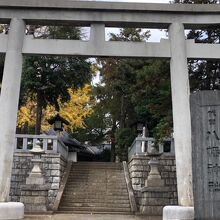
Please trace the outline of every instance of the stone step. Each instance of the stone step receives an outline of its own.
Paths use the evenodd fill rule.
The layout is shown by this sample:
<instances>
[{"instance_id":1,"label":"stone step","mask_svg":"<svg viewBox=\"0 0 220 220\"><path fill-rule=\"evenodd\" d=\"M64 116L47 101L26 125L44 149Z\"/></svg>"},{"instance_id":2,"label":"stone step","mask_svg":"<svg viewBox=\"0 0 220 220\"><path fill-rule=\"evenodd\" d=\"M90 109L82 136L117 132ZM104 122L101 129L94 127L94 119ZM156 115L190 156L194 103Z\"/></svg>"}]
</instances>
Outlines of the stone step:
<instances>
[{"instance_id":1,"label":"stone step","mask_svg":"<svg viewBox=\"0 0 220 220\"><path fill-rule=\"evenodd\" d=\"M94 173L94 170L98 171L96 172L105 173L113 173L113 172L117 173L123 171L123 169L116 168L102 167L104 168L94 167L93 167L75 168L77 167L73 168L75 167L71 168L70 173L76 172L77 173L83 172Z\"/></svg>"},{"instance_id":2,"label":"stone step","mask_svg":"<svg viewBox=\"0 0 220 220\"><path fill-rule=\"evenodd\" d=\"M92 203L82 202L84 203L76 202L68 202L64 201L66 202L62 202L62 206L69 207L99 207L116 208L130 208L130 204L118 203L120 204L112 203L108 203L104 202L106 203L99 201L101 202Z\"/></svg>"},{"instance_id":3,"label":"stone step","mask_svg":"<svg viewBox=\"0 0 220 220\"><path fill-rule=\"evenodd\" d=\"M98 212L131 212L131 209L129 208L119 208L103 207L74 207L60 206L59 209L61 211L81 211Z\"/></svg>"},{"instance_id":4,"label":"stone step","mask_svg":"<svg viewBox=\"0 0 220 220\"><path fill-rule=\"evenodd\" d=\"M74 183L78 184L80 183L85 184L85 183L89 184L90 183L105 184L115 184L119 185L125 183L125 179L121 179L123 178L117 180L115 179L94 178L96 179L90 178L80 178L78 180L76 176L73 180L73 178L69 178L67 182L68 183Z\"/></svg>"},{"instance_id":5,"label":"stone step","mask_svg":"<svg viewBox=\"0 0 220 220\"><path fill-rule=\"evenodd\" d=\"M124 179L124 175L116 176L112 176L114 175L109 176L109 177L105 175L101 176L89 175L70 175L69 178L69 180L75 180L77 181L78 179L82 181L82 180L86 180L91 179L95 181L95 180L100 181L100 179L107 181L124 181L125 177Z\"/></svg>"},{"instance_id":6,"label":"stone step","mask_svg":"<svg viewBox=\"0 0 220 220\"><path fill-rule=\"evenodd\" d=\"M99 179L99 178L111 180L117 180L124 179L124 174L117 175L113 174L108 176L109 175L104 174L100 175L88 174L77 174L71 175L70 173L69 178L72 179L76 179L74 178L81 179Z\"/></svg>"},{"instance_id":7,"label":"stone step","mask_svg":"<svg viewBox=\"0 0 220 220\"><path fill-rule=\"evenodd\" d=\"M72 172L68 175L71 177L72 176L80 176L78 177L87 176L96 176L109 177L107 178L113 177L117 178L118 177L122 177L123 175L124 174L120 171L121 172L113 172L109 173L99 172L94 173L90 172L83 173L83 171L79 172Z\"/></svg>"},{"instance_id":8,"label":"stone step","mask_svg":"<svg viewBox=\"0 0 220 220\"><path fill-rule=\"evenodd\" d=\"M70 191L75 192L73 193L80 192L87 194L90 193L94 194L94 191L100 194L100 193L105 194L110 192L117 193L126 193L128 192L126 188L122 188L116 189L112 187L107 188L101 187L100 186L100 190L97 191L97 188L95 186L91 187L93 186L87 187L80 187L66 186L65 192Z\"/></svg>"},{"instance_id":9,"label":"stone step","mask_svg":"<svg viewBox=\"0 0 220 220\"><path fill-rule=\"evenodd\" d=\"M75 178L70 178L69 177L68 182L73 183L98 183L102 184L101 183L105 184L103 183L107 184L105 183L111 183L119 185L123 183L125 183L125 179L123 177L123 179L121 178L117 180L115 178L114 180L103 178L78 178L78 180L76 176Z\"/></svg>"},{"instance_id":10,"label":"stone step","mask_svg":"<svg viewBox=\"0 0 220 220\"><path fill-rule=\"evenodd\" d=\"M76 211L89 212L130 212L130 203L122 164L109 163L97 162L81 162L79 163L74 163L71 169L64 192L62 196L59 208L60 211L72 212Z\"/></svg>"},{"instance_id":11,"label":"stone step","mask_svg":"<svg viewBox=\"0 0 220 220\"><path fill-rule=\"evenodd\" d=\"M129 198L127 194L125 195L107 195L99 194L101 195L95 194L95 195L90 194L84 195L86 194L75 194L71 193L70 195L70 193L66 194L64 193L62 198L69 198L73 200L78 199L105 199L120 200L124 200Z\"/></svg>"},{"instance_id":12,"label":"stone step","mask_svg":"<svg viewBox=\"0 0 220 220\"><path fill-rule=\"evenodd\" d=\"M128 196L128 192L126 191L120 192L122 191L108 191L102 192L104 191L99 191L93 192L95 191L86 192L85 190L73 191L69 192L71 191L67 189L65 190L63 195L76 196L76 195L83 196L90 196L94 195L94 197L97 196Z\"/></svg>"},{"instance_id":13,"label":"stone step","mask_svg":"<svg viewBox=\"0 0 220 220\"><path fill-rule=\"evenodd\" d=\"M102 170L104 169L109 170L114 169L119 170L123 170L123 167L121 166L105 165L102 166L98 165L88 165L74 164L71 168L71 170L75 169L82 170L86 169L90 170L94 170L94 168L96 168Z\"/></svg>"},{"instance_id":14,"label":"stone step","mask_svg":"<svg viewBox=\"0 0 220 220\"><path fill-rule=\"evenodd\" d=\"M113 173L108 175L106 174L84 174L82 173L78 174L74 173L76 174L71 174L70 173L69 178L75 178L75 177L84 179L85 178L91 178L95 179L98 178L113 179L123 179L124 177L124 173L117 174Z\"/></svg>"},{"instance_id":15,"label":"stone step","mask_svg":"<svg viewBox=\"0 0 220 220\"><path fill-rule=\"evenodd\" d=\"M94 214L105 215L105 214L107 215L107 219L109 220L109 215L111 215L112 216L112 220L116 216L120 215L119 217L120 220L122 220L121 217L122 217L121 215L132 215L133 218L133 213L131 211L127 212L122 212L116 211L112 212L108 211L93 211L87 210L89 211L84 210L83 212L83 210L81 211L77 210L73 211L64 211L58 210L53 213L62 214L67 214L68 216L71 215L76 214L80 214L81 217L81 214ZM158 218L154 220L159 220ZM113 214L113 217L112 215L110 214ZM40 220L38 219L37 219L35 220Z\"/></svg>"},{"instance_id":16,"label":"stone step","mask_svg":"<svg viewBox=\"0 0 220 220\"><path fill-rule=\"evenodd\" d=\"M100 201L104 203L115 204L128 204L130 203L128 198L124 199L117 199L101 198L88 198L90 199L86 198L82 199L78 198L71 199L67 197L63 197L62 199L62 203L69 202L73 202L77 201L77 203L99 203Z\"/></svg>"},{"instance_id":17,"label":"stone step","mask_svg":"<svg viewBox=\"0 0 220 220\"><path fill-rule=\"evenodd\" d=\"M126 185L115 188L115 185L113 184L109 185L105 184L107 185L102 184L104 185L91 184L89 185L87 184L83 185L85 184L80 185L76 184L69 184L65 186L68 188L70 188L76 191L79 189L83 189L84 191L84 189L88 191L89 190L97 189L98 186L100 188L98 189L109 190L116 190L114 189L121 190L127 190L127 189Z\"/></svg>"},{"instance_id":18,"label":"stone step","mask_svg":"<svg viewBox=\"0 0 220 220\"><path fill-rule=\"evenodd\" d=\"M117 189L127 189L127 185L125 183L121 183L119 184L108 182L110 183L95 183L91 182L87 183L89 182L81 183L69 182L65 185L68 187L72 187L72 188L76 187L79 188L81 187L86 188L84 187L91 188L96 187L97 189L97 187L104 189L111 189L112 187L114 190L117 185Z\"/></svg>"},{"instance_id":19,"label":"stone step","mask_svg":"<svg viewBox=\"0 0 220 220\"><path fill-rule=\"evenodd\" d=\"M93 165L89 166L83 165L73 165L71 168L71 170L93 170L91 169L96 170L94 169L101 170L109 170L107 171L116 170L123 170L123 167L117 166L103 166Z\"/></svg>"},{"instance_id":20,"label":"stone step","mask_svg":"<svg viewBox=\"0 0 220 220\"><path fill-rule=\"evenodd\" d=\"M125 180L124 176L116 177L109 177L103 176L105 177L99 176L80 176L80 177L76 175L77 176L69 176L68 181L71 182L80 182L78 181L85 182L92 181L100 183L106 182L121 183L122 181L122 184Z\"/></svg>"},{"instance_id":21,"label":"stone step","mask_svg":"<svg viewBox=\"0 0 220 220\"><path fill-rule=\"evenodd\" d=\"M72 178L76 177L81 178L93 178L93 179L101 177L102 178L115 179L119 178L119 179L124 177L124 174L121 174L121 173L117 175L113 173L114 174L109 175L103 174L97 175L99 174L81 174L83 173L78 174L74 173L76 174L71 174L69 175L70 179L72 176Z\"/></svg>"},{"instance_id":22,"label":"stone step","mask_svg":"<svg viewBox=\"0 0 220 220\"><path fill-rule=\"evenodd\" d=\"M79 163L74 163L72 166L72 168L91 168L96 167L100 169L107 168L123 169L123 165L122 164L108 163L100 163L102 162L95 163L91 163L77 162Z\"/></svg>"}]
</instances>

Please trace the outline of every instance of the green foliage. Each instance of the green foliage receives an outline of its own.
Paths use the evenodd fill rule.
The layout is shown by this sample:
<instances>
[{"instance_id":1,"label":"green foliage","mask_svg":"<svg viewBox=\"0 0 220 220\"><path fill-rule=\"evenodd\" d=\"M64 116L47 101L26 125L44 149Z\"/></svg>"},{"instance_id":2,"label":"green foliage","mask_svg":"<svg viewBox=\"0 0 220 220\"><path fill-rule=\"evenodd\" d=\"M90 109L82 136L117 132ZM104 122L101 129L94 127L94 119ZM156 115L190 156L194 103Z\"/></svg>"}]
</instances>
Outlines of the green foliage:
<instances>
[{"instance_id":1,"label":"green foliage","mask_svg":"<svg viewBox=\"0 0 220 220\"><path fill-rule=\"evenodd\" d=\"M99 160L97 161L110 162L111 160L111 150L109 149L105 149L99 154L97 159Z\"/></svg>"},{"instance_id":2,"label":"green foliage","mask_svg":"<svg viewBox=\"0 0 220 220\"><path fill-rule=\"evenodd\" d=\"M137 82L133 94L132 99L137 113L142 120L146 120L150 135L156 138L162 139L166 137L169 137L172 130L172 111L171 90L170 77L169 60L149 60L137 73Z\"/></svg>"},{"instance_id":3,"label":"green foliage","mask_svg":"<svg viewBox=\"0 0 220 220\"><path fill-rule=\"evenodd\" d=\"M87 61L85 59L73 57L45 56L26 56L24 60L21 87L21 96L20 104L24 104L27 100L27 97L30 97L37 102L37 109L36 126L35 130L36 134L40 133L41 122L42 116L42 109L44 108L49 104L55 107L57 111L59 111L59 107L57 99L60 97L61 102L65 102L70 99L67 89L70 88L76 89L83 86L86 83L90 83L92 77L91 64ZM29 26L28 34L33 34L36 38L63 39L80 39L80 29L75 27L67 26L50 27L42 26Z\"/></svg>"},{"instance_id":4,"label":"green foliage","mask_svg":"<svg viewBox=\"0 0 220 220\"><path fill-rule=\"evenodd\" d=\"M136 136L134 131L132 129L128 128L124 128L122 129L118 129L116 133L116 137L117 145L116 152L121 162L122 161L127 161L128 149L131 145L135 137Z\"/></svg>"},{"instance_id":5,"label":"green foliage","mask_svg":"<svg viewBox=\"0 0 220 220\"><path fill-rule=\"evenodd\" d=\"M21 87L22 97L24 97L24 94L31 96L35 96L40 90L41 98L44 108L48 103L58 108L57 100L59 96L61 97L63 102L69 100L68 88L76 88L80 87L86 83L89 83L91 78L90 64L84 60L78 58L72 57L52 57L44 56L38 57L34 56L25 57L23 68L22 80Z\"/></svg>"},{"instance_id":6,"label":"green foliage","mask_svg":"<svg viewBox=\"0 0 220 220\"><path fill-rule=\"evenodd\" d=\"M137 42L146 41L150 36L150 31L142 31L142 29L140 28L123 28L125 29L120 29L120 30L119 34L110 33L110 40L113 41L132 41Z\"/></svg>"},{"instance_id":7,"label":"green foliage","mask_svg":"<svg viewBox=\"0 0 220 220\"><path fill-rule=\"evenodd\" d=\"M107 114L108 110L104 108L104 106L99 103L97 103L95 107L93 108L93 112L89 117L85 119L85 128L81 128L72 133L72 136L81 141L82 142L89 141L89 144L94 145L98 145L102 143L104 141L109 140L109 131L111 130L112 124L111 117Z\"/></svg>"},{"instance_id":8,"label":"green foliage","mask_svg":"<svg viewBox=\"0 0 220 220\"><path fill-rule=\"evenodd\" d=\"M172 128L172 120L170 79L169 60L158 60L134 59L123 59L109 58L107 59L99 59L100 71L102 78L101 83L96 88L97 99L100 101L99 106L103 106L107 111L112 119L112 128L116 129L111 131L114 140L115 130L127 131L134 128L133 125L139 121L141 121L147 126L150 136L158 137L158 141L170 135ZM150 36L148 31L144 32L140 29L130 28L121 29L119 34L111 34L110 40L129 41L146 41L149 36ZM120 143L124 137L127 141L127 137L122 135L122 137L116 139L116 143L118 147L116 152L120 157L122 159L126 157L128 144L127 145ZM116 123L117 130L114 126L114 120ZM132 140L135 136L130 136Z\"/></svg>"}]
</instances>

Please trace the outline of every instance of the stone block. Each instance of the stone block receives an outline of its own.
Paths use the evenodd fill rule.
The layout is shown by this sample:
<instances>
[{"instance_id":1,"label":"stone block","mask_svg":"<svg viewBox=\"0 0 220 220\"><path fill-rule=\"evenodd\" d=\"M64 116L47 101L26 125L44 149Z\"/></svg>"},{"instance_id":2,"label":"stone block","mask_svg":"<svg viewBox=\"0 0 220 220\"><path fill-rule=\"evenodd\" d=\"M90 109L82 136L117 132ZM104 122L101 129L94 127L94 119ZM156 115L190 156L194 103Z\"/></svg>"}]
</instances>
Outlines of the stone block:
<instances>
[{"instance_id":1,"label":"stone block","mask_svg":"<svg viewBox=\"0 0 220 220\"><path fill-rule=\"evenodd\" d=\"M153 178L151 179L147 179L145 182L145 186L148 187L159 187L164 186L164 180L162 179L157 178Z\"/></svg>"},{"instance_id":2,"label":"stone block","mask_svg":"<svg viewBox=\"0 0 220 220\"><path fill-rule=\"evenodd\" d=\"M171 178L175 178L175 173L173 172L169 172L169 177Z\"/></svg>"},{"instance_id":3,"label":"stone block","mask_svg":"<svg viewBox=\"0 0 220 220\"><path fill-rule=\"evenodd\" d=\"M61 161L60 158L52 158L52 164L60 164Z\"/></svg>"},{"instance_id":4,"label":"stone block","mask_svg":"<svg viewBox=\"0 0 220 220\"><path fill-rule=\"evenodd\" d=\"M60 183L61 178L59 177L53 177L53 178L52 182L55 183Z\"/></svg>"},{"instance_id":5,"label":"stone block","mask_svg":"<svg viewBox=\"0 0 220 220\"><path fill-rule=\"evenodd\" d=\"M140 185L133 185L133 190L137 190L137 191L141 189L143 187Z\"/></svg>"},{"instance_id":6,"label":"stone block","mask_svg":"<svg viewBox=\"0 0 220 220\"><path fill-rule=\"evenodd\" d=\"M48 183L52 183L53 182L53 178L56 178L54 177L47 177L46 179Z\"/></svg>"},{"instance_id":7,"label":"stone block","mask_svg":"<svg viewBox=\"0 0 220 220\"><path fill-rule=\"evenodd\" d=\"M172 166L171 169L171 171L175 172L176 170L176 166Z\"/></svg>"},{"instance_id":8,"label":"stone block","mask_svg":"<svg viewBox=\"0 0 220 220\"><path fill-rule=\"evenodd\" d=\"M140 204L146 206L164 206L169 204L170 202L171 201L167 198L159 198L161 199L155 198L143 198L140 200Z\"/></svg>"},{"instance_id":9,"label":"stone block","mask_svg":"<svg viewBox=\"0 0 220 220\"><path fill-rule=\"evenodd\" d=\"M45 170L44 173L45 173L45 177L50 177L51 175L51 170Z\"/></svg>"},{"instance_id":10,"label":"stone block","mask_svg":"<svg viewBox=\"0 0 220 220\"><path fill-rule=\"evenodd\" d=\"M22 203L18 202L10 202L6 203L4 202L0 202L0 220L19 220L24 218L24 205Z\"/></svg>"},{"instance_id":11,"label":"stone block","mask_svg":"<svg viewBox=\"0 0 220 220\"><path fill-rule=\"evenodd\" d=\"M170 205L178 205L178 203L177 199L170 199Z\"/></svg>"},{"instance_id":12,"label":"stone block","mask_svg":"<svg viewBox=\"0 0 220 220\"><path fill-rule=\"evenodd\" d=\"M37 176L35 175L31 175L33 176L29 176L26 180L26 184L30 185L31 184L41 185L45 184L45 180L43 176L42 177L40 176L35 177Z\"/></svg>"},{"instance_id":13,"label":"stone block","mask_svg":"<svg viewBox=\"0 0 220 220\"><path fill-rule=\"evenodd\" d=\"M141 172L132 172L130 176L132 178L139 178L143 177L143 173Z\"/></svg>"},{"instance_id":14,"label":"stone block","mask_svg":"<svg viewBox=\"0 0 220 220\"><path fill-rule=\"evenodd\" d=\"M20 201L26 205L27 204L35 204L35 205L39 204L44 203L46 202L46 198L43 196L22 196L20 200Z\"/></svg>"},{"instance_id":15,"label":"stone block","mask_svg":"<svg viewBox=\"0 0 220 220\"><path fill-rule=\"evenodd\" d=\"M56 192L55 190L49 190L48 193L48 197L54 197Z\"/></svg>"},{"instance_id":16,"label":"stone block","mask_svg":"<svg viewBox=\"0 0 220 220\"><path fill-rule=\"evenodd\" d=\"M167 165L168 165L172 166L173 164L173 160L167 160Z\"/></svg>"},{"instance_id":17,"label":"stone block","mask_svg":"<svg viewBox=\"0 0 220 220\"><path fill-rule=\"evenodd\" d=\"M137 171L143 171L143 169L144 169L142 165L134 165L130 167L130 172Z\"/></svg>"},{"instance_id":18,"label":"stone block","mask_svg":"<svg viewBox=\"0 0 220 220\"><path fill-rule=\"evenodd\" d=\"M59 189L59 183L52 183L51 185L51 189Z\"/></svg>"},{"instance_id":19,"label":"stone block","mask_svg":"<svg viewBox=\"0 0 220 220\"><path fill-rule=\"evenodd\" d=\"M49 169L60 170L60 164L49 164Z\"/></svg>"},{"instance_id":20,"label":"stone block","mask_svg":"<svg viewBox=\"0 0 220 220\"><path fill-rule=\"evenodd\" d=\"M25 211L28 212L41 212L39 213L43 212L46 212L47 211L47 207L43 204L39 205L31 204L26 204L25 207Z\"/></svg>"},{"instance_id":21,"label":"stone block","mask_svg":"<svg viewBox=\"0 0 220 220\"><path fill-rule=\"evenodd\" d=\"M169 177L169 173L167 172L163 172L165 171L161 172L161 177L164 178L168 178Z\"/></svg>"},{"instance_id":22,"label":"stone block","mask_svg":"<svg viewBox=\"0 0 220 220\"><path fill-rule=\"evenodd\" d=\"M136 159L134 159L130 162L131 166L136 165L142 165L142 161L138 159L139 160Z\"/></svg>"},{"instance_id":23,"label":"stone block","mask_svg":"<svg viewBox=\"0 0 220 220\"><path fill-rule=\"evenodd\" d=\"M53 202L55 199L55 197L48 197L48 202L49 204L53 203Z\"/></svg>"},{"instance_id":24,"label":"stone block","mask_svg":"<svg viewBox=\"0 0 220 220\"><path fill-rule=\"evenodd\" d=\"M61 174L60 170L51 170L51 176L61 176Z\"/></svg>"},{"instance_id":25,"label":"stone block","mask_svg":"<svg viewBox=\"0 0 220 220\"><path fill-rule=\"evenodd\" d=\"M164 166L164 170L169 171L171 171L171 166L166 166L168 165Z\"/></svg>"},{"instance_id":26,"label":"stone block","mask_svg":"<svg viewBox=\"0 0 220 220\"><path fill-rule=\"evenodd\" d=\"M131 181L132 181L132 185L137 185L141 184L141 178L132 178Z\"/></svg>"},{"instance_id":27,"label":"stone block","mask_svg":"<svg viewBox=\"0 0 220 220\"><path fill-rule=\"evenodd\" d=\"M140 206L140 212L143 214L150 216L161 216L163 212L163 206Z\"/></svg>"},{"instance_id":28,"label":"stone block","mask_svg":"<svg viewBox=\"0 0 220 220\"><path fill-rule=\"evenodd\" d=\"M194 220L194 207L175 206L165 206L163 209L163 220Z\"/></svg>"},{"instance_id":29,"label":"stone block","mask_svg":"<svg viewBox=\"0 0 220 220\"><path fill-rule=\"evenodd\" d=\"M49 164L45 163L43 163L43 170L44 170L49 168Z\"/></svg>"}]
</instances>

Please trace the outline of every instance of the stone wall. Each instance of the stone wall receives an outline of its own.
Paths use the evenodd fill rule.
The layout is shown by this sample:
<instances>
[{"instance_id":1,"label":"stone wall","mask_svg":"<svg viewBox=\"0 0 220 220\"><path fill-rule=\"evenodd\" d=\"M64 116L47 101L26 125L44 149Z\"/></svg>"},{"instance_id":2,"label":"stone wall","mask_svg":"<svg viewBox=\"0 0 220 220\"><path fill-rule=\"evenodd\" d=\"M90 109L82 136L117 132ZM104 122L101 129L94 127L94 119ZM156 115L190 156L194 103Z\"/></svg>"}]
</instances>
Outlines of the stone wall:
<instances>
[{"instance_id":1,"label":"stone wall","mask_svg":"<svg viewBox=\"0 0 220 220\"><path fill-rule=\"evenodd\" d=\"M147 177L150 170L150 168L148 164L150 158L147 156L142 155L140 156L132 156L128 164L130 176L136 199L137 205L139 208L140 206L141 200L143 195L140 190L144 187L145 181ZM174 155L166 156L162 155L160 159L160 165L159 169L161 174L162 179L164 179L165 185L165 187L169 187L169 193L168 197L170 205L175 205L178 203L177 194L176 170L175 160L175 156Z\"/></svg>"},{"instance_id":2,"label":"stone wall","mask_svg":"<svg viewBox=\"0 0 220 220\"><path fill-rule=\"evenodd\" d=\"M61 180L63 176L64 171L67 164L66 160L59 155L61 154L44 154L43 156L42 154L43 166L42 164L43 169L43 173L45 177L46 181L49 185L48 198L49 207L47 208L51 209L55 200L58 191L60 186ZM10 196L11 201L20 201L20 199L21 191L20 186L25 184L26 179L31 170L33 166L31 160L33 156L32 154L28 153L14 153L14 157L13 164L11 181Z\"/></svg>"}]
</instances>

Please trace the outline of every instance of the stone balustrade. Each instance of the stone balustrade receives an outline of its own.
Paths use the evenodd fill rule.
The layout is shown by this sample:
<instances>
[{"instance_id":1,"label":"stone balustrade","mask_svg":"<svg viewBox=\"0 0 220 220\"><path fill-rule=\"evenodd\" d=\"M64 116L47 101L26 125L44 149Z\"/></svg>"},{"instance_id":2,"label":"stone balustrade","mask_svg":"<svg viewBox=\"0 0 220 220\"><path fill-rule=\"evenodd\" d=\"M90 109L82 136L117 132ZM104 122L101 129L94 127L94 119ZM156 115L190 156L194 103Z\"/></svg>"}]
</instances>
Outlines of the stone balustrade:
<instances>
[{"instance_id":1,"label":"stone balustrade","mask_svg":"<svg viewBox=\"0 0 220 220\"><path fill-rule=\"evenodd\" d=\"M155 139L151 137L147 137L139 136L137 137L136 137L131 146L128 150L128 160L129 162L132 157L132 156L139 155L147 155L149 151L150 151L152 146L155 143ZM172 138L168 138L170 139L166 139L161 143L159 145L159 153L163 153L164 156L173 156L175 152L174 147L174 142Z\"/></svg>"},{"instance_id":2,"label":"stone balustrade","mask_svg":"<svg viewBox=\"0 0 220 220\"><path fill-rule=\"evenodd\" d=\"M41 142L42 148L45 152L46 153L53 153L57 154L57 153L61 154L62 157L66 159L68 158L68 147L60 140L58 136L52 135L34 135L20 134L16 134L15 148L15 152L18 153L22 153L20 152L26 153L30 151L36 143L37 140Z\"/></svg>"},{"instance_id":3,"label":"stone balustrade","mask_svg":"<svg viewBox=\"0 0 220 220\"><path fill-rule=\"evenodd\" d=\"M174 151L174 144L173 139L167 139L160 143L158 151L159 155L162 154L158 159L159 159L158 163L159 173L161 176L161 181L164 183L159 187L154 184L150 186L150 187L146 185L146 180L148 179L150 170L149 162L152 158L151 154L155 140L154 138L146 137L141 136L135 139L128 151L128 168L132 186L133 188L138 210L140 213L150 215L162 215L162 211L164 206L169 205L174 205L178 204L177 197L177 188L176 171L176 167Z\"/></svg>"},{"instance_id":4,"label":"stone balustrade","mask_svg":"<svg viewBox=\"0 0 220 220\"><path fill-rule=\"evenodd\" d=\"M60 186L64 171L66 167L68 156L68 147L60 140L58 136L40 135L36 135L16 134L15 151L14 151L12 171L11 179L10 196L10 200L14 202L19 202L21 197L22 196L30 196L32 195L21 195L21 186L26 184L26 179L31 170L33 166L32 157L33 159L33 154L28 150L31 150L38 140L40 141L42 149L46 152L42 156L42 167L43 175L49 187L48 192L48 209L51 210L53 206L54 202Z\"/></svg>"}]
</instances>

